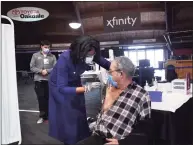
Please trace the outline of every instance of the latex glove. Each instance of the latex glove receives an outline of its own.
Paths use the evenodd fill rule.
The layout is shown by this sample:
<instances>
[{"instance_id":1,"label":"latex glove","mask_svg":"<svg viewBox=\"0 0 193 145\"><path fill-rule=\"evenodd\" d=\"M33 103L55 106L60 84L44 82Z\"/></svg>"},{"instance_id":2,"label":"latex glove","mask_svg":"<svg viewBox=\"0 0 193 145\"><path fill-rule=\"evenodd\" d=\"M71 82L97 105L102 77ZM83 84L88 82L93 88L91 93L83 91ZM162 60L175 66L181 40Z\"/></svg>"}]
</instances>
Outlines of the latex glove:
<instances>
[{"instance_id":1,"label":"latex glove","mask_svg":"<svg viewBox=\"0 0 193 145\"><path fill-rule=\"evenodd\" d=\"M93 89L95 88L99 88L101 86L100 82L92 82L94 83L89 83L86 85L85 86L85 92L89 92Z\"/></svg>"}]
</instances>

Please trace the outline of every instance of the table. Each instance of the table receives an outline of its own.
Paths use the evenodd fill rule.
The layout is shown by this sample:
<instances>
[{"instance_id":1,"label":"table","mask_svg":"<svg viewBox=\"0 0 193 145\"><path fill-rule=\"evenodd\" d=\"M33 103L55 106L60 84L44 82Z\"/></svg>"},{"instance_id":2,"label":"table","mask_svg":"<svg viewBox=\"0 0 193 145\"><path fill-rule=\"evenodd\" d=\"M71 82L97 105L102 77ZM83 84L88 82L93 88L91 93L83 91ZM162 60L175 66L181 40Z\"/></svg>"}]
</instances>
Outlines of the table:
<instances>
[{"instance_id":1,"label":"table","mask_svg":"<svg viewBox=\"0 0 193 145\"><path fill-rule=\"evenodd\" d=\"M153 106L151 106L153 110L167 111L175 113L176 110L178 109L191 98L192 98L192 94L186 95L181 94L177 93L173 93L169 92L171 93L163 93L162 96L162 102L152 102L151 105Z\"/></svg>"},{"instance_id":2,"label":"table","mask_svg":"<svg viewBox=\"0 0 193 145\"><path fill-rule=\"evenodd\" d=\"M168 118L169 123L168 128L169 132L170 144L172 145L176 145L176 128L175 125L177 124L175 119L176 113L177 112L181 112L177 114L183 114L183 113L188 111L191 112L192 110L187 109L186 108L184 112L179 109L181 108L185 108L184 105L185 104L187 104L191 99L192 101L192 94L187 95L183 95L183 94L168 92L170 93L163 93L162 96L162 102L152 102L151 104L152 110L161 111L164 115L164 120L167 120ZM176 118L180 120L180 119L182 118ZM189 126L184 125L187 127ZM178 127L177 129L180 130ZM188 115L187 112L186 114ZM166 122L168 121L163 121ZM187 121L188 123L188 120ZM183 126L182 127L183 129Z\"/></svg>"}]
</instances>

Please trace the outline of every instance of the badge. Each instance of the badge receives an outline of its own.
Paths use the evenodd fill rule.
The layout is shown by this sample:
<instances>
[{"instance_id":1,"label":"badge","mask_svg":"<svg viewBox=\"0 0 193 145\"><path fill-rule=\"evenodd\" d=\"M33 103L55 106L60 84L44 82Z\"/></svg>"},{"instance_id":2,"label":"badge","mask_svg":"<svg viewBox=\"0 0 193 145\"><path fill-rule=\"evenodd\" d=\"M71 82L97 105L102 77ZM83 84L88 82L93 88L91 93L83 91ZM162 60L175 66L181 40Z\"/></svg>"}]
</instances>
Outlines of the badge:
<instances>
[{"instance_id":1,"label":"badge","mask_svg":"<svg viewBox=\"0 0 193 145\"><path fill-rule=\"evenodd\" d=\"M49 60L48 59L44 59L44 64L47 65L49 64Z\"/></svg>"}]
</instances>

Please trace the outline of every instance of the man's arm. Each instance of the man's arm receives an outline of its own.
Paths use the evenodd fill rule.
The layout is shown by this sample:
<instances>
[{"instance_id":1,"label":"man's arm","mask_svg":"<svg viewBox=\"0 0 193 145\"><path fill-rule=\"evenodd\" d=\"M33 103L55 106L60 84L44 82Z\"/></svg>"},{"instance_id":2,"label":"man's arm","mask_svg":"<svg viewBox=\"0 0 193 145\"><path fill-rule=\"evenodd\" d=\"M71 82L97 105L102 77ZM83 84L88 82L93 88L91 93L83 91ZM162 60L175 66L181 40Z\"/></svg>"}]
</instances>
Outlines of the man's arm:
<instances>
[{"instance_id":1,"label":"man's arm","mask_svg":"<svg viewBox=\"0 0 193 145\"><path fill-rule=\"evenodd\" d=\"M40 69L35 66L35 62L36 58L34 54L33 55L31 59L30 66L30 70L34 73L41 73L42 71L42 69Z\"/></svg>"}]
</instances>

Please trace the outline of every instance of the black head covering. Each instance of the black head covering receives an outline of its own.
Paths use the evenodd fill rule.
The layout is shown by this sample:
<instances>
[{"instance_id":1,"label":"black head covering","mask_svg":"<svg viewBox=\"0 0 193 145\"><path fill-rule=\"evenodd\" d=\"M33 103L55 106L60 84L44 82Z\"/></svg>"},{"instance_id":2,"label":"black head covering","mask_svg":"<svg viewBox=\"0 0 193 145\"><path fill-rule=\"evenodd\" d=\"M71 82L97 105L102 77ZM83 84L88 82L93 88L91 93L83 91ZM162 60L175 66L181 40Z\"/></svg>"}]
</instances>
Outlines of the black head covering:
<instances>
[{"instance_id":1,"label":"black head covering","mask_svg":"<svg viewBox=\"0 0 193 145\"><path fill-rule=\"evenodd\" d=\"M99 60L100 56L100 45L99 41L96 40L90 36L81 36L79 37L72 43L70 47L71 53L70 55L72 59L74 64L76 64L81 61L84 62L87 54L90 50L94 48L96 53L94 57L94 60Z\"/></svg>"}]
</instances>

